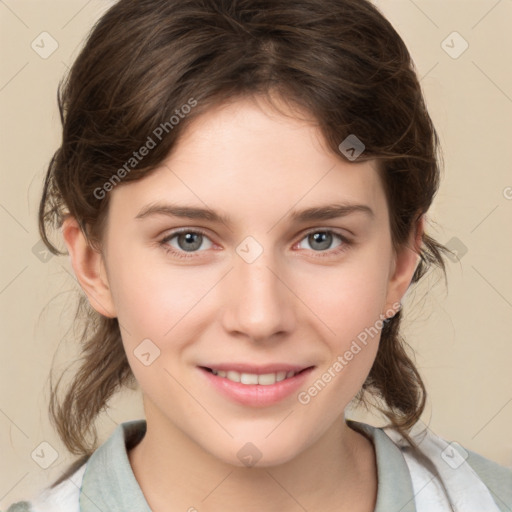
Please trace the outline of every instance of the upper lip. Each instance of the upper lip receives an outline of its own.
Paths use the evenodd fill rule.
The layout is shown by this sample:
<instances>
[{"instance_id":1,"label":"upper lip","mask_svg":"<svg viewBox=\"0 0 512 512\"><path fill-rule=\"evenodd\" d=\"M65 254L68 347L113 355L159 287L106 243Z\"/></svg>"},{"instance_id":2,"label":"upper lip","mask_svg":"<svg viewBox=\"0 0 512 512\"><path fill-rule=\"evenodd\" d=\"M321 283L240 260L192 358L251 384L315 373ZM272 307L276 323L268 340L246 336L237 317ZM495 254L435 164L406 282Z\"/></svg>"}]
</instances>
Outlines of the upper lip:
<instances>
[{"instance_id":1,"label":"upper lip","mask_svg":"<svg viewBox=\"0 0 512 512\"><path fill-rule=\"evenodd\" d=\"M236 371L240 373L244 373L261 375L266 374L281 372L281 371L286 372L293 371L297 373L312 366L313 365L296 365L284 363L274 363L262 365L257 365L245 363L217 363L219 364L200 365L205 368L223 371Z\"/></svg>"}]
</instances>

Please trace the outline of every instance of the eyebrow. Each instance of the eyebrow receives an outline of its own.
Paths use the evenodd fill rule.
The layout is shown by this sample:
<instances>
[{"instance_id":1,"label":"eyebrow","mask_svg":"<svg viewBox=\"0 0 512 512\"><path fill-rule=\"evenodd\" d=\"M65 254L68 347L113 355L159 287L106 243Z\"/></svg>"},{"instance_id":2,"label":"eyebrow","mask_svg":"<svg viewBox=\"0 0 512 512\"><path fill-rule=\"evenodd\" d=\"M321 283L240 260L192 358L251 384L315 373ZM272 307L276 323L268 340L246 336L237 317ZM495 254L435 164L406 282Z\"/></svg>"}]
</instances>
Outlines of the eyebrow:
<instances>
[{"instance_id":1,"label":"eyebrow","mask_svg":"<svg viewBox=\"0 0 512 512\"><path fill-rule=\"evenodd\" d=\"M218 213L210 209L182 205L178 205L158 202L150 204L142 208L134 219L143 219L151 216L160 215L192 219L196 219L225 224L227 225L231 224L231 217ZM332 219L347 216L356 213L363 213L374 219L375 215L374 211L368 206L363 204L337 203L313 207L298 211L296 210L291 212L287 217L294 223L302 223L310 221L315 221Z\"/></svg>"}]
</instances>

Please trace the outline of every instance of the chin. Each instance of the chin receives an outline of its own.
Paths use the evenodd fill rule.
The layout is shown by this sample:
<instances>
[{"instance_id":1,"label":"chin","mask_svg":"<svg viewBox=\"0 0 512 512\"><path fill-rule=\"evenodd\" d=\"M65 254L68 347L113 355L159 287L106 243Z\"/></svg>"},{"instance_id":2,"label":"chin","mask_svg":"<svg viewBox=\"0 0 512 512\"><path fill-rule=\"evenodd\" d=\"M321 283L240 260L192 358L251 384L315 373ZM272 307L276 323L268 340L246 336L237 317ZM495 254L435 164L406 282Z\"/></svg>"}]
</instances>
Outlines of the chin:
<instances>
[{"instance_id":1,"label":"chin","mask_svg":"<svg viewBox=\"0 0 512 512\"><path fill-rule=\"evenodd\" d=\"M297 457L305 448L304 442L301 443L299 439L290 439L290 436L282 435L275 433L269 437L276 435L274 439L267 439L262 435L254 436L246 435L242 437L238 437L225 443L221 443L209 447L203 446L211 455L229 465L244 468L265 468L278 466L289 462Z\"/></svg>"}]
</instances>

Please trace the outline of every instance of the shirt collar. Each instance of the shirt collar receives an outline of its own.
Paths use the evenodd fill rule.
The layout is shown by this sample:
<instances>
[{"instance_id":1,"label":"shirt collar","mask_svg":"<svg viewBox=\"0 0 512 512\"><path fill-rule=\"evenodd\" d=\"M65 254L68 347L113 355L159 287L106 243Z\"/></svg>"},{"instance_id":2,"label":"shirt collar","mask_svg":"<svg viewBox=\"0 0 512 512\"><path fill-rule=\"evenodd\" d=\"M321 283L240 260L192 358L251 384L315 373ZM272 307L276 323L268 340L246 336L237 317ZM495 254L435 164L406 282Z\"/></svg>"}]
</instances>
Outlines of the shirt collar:
<instances>
[{"instance_id":1,"label":"shirt collar","mask_svg":"<svg viewBox=\"0 0 512 512\"><path fill-rule=\"evenodd\" d=\"M416 512L415 500L411 477L407 464L399 448L386 434L382 429L351 420L346 420L348 426L368 437L373 443L376 455L378 486L376 505L373 512Z\"/></svg>"},{"instance_id":2,"label":"shirt collar","mask_svg":"<svg viewBox=\"0 0 512 512\"><path fill-rule=\"evenodd\" d=\"M137 510L137 512L152 512L134 475L128 457L128 450L140 442L146 431L146 420L137 420L120 424L105 443L100 446L89 458L84 475L80 492L80 510L84 512L96 512L100 511L121 512L128 510ZM375 512L416 512L414 496L409 470L400 450L382 429L351 420L346 420L349 427L367 436L375 446L378 481L378 488Z\"/></svg>"},{"instance_id":3,"label":"shirt collar","mask_svg":"<svg viewBox=\"0 0 512 512\"><path fill-rule=\"evenodd\" d=\"M81 512L123 512L129 510L135 510L139 512L152 512L134 475L128 457L128 450L139 442L143 437L146 431L146 420L138 420L123 423L118 426L108 440L97 449L88 460L81 487L79 500Z\"/></svg>"}]
</instances>

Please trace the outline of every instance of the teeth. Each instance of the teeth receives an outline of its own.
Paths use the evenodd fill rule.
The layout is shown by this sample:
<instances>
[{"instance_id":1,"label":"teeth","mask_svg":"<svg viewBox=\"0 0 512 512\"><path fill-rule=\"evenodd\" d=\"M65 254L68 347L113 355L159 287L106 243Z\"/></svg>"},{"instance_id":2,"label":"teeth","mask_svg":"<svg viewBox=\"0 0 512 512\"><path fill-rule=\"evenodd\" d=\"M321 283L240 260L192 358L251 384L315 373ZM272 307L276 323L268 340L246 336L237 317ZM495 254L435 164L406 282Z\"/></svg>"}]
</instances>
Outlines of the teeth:
<instances>
[{"instance_id":1,"label":"teeth","mask_svg":"<svg viewBox=\"0 0 512 512\"><path fill-rule=\"evenodd\" d=\"M231 381L248 385L272 385L276 383L292 377L299 372L289 371L290 372L280 371L275 373L271 373L258 375L259 374L242 373L235 371L224 371L212 369L212 373L220 377L226 378Z\"/></svg>"},{"instance_id":2,"label":"teeth","mask_svg":"<svg viewBox=\"0 0 512 512\"><path fill-rule=\"evenodd\" d=\"M258 379L259 379L258 375L254 374L242 373L240 376L240 382L243 384L258 384Z\"/></svg>"},{"instance_id":3,"label":"teeth","mask_svg":"<svg viewBox=\"0 0 512 512\"><path fill-rule=\"evenodd\" d=\"M240 382L240 373L233 371L228 371L226 375L226 378L234 382Z\"/></svg>"},{"instance_id":4,"label":"teeth","mask_svg":"<svg viewBox=\"0 0 512 512\"><path fill-rule=\"evenodd\" d=\"M276 380L277 382L281 381L285 379L287 375L287 373L283 371L281 371L276 373Z\"/></svg>"},{"instance_id":5,"label":"teeth","mask_svg":"<svg viewBox=\"0 0 512 512\"><path fill-rule=\"evenodd\" d=\"M270 385L275 384L276 380L276 375L275 373L272 373L268 374L263 374L258 376L258 384L263 385Z\"/></svg>"}]
</instances>

